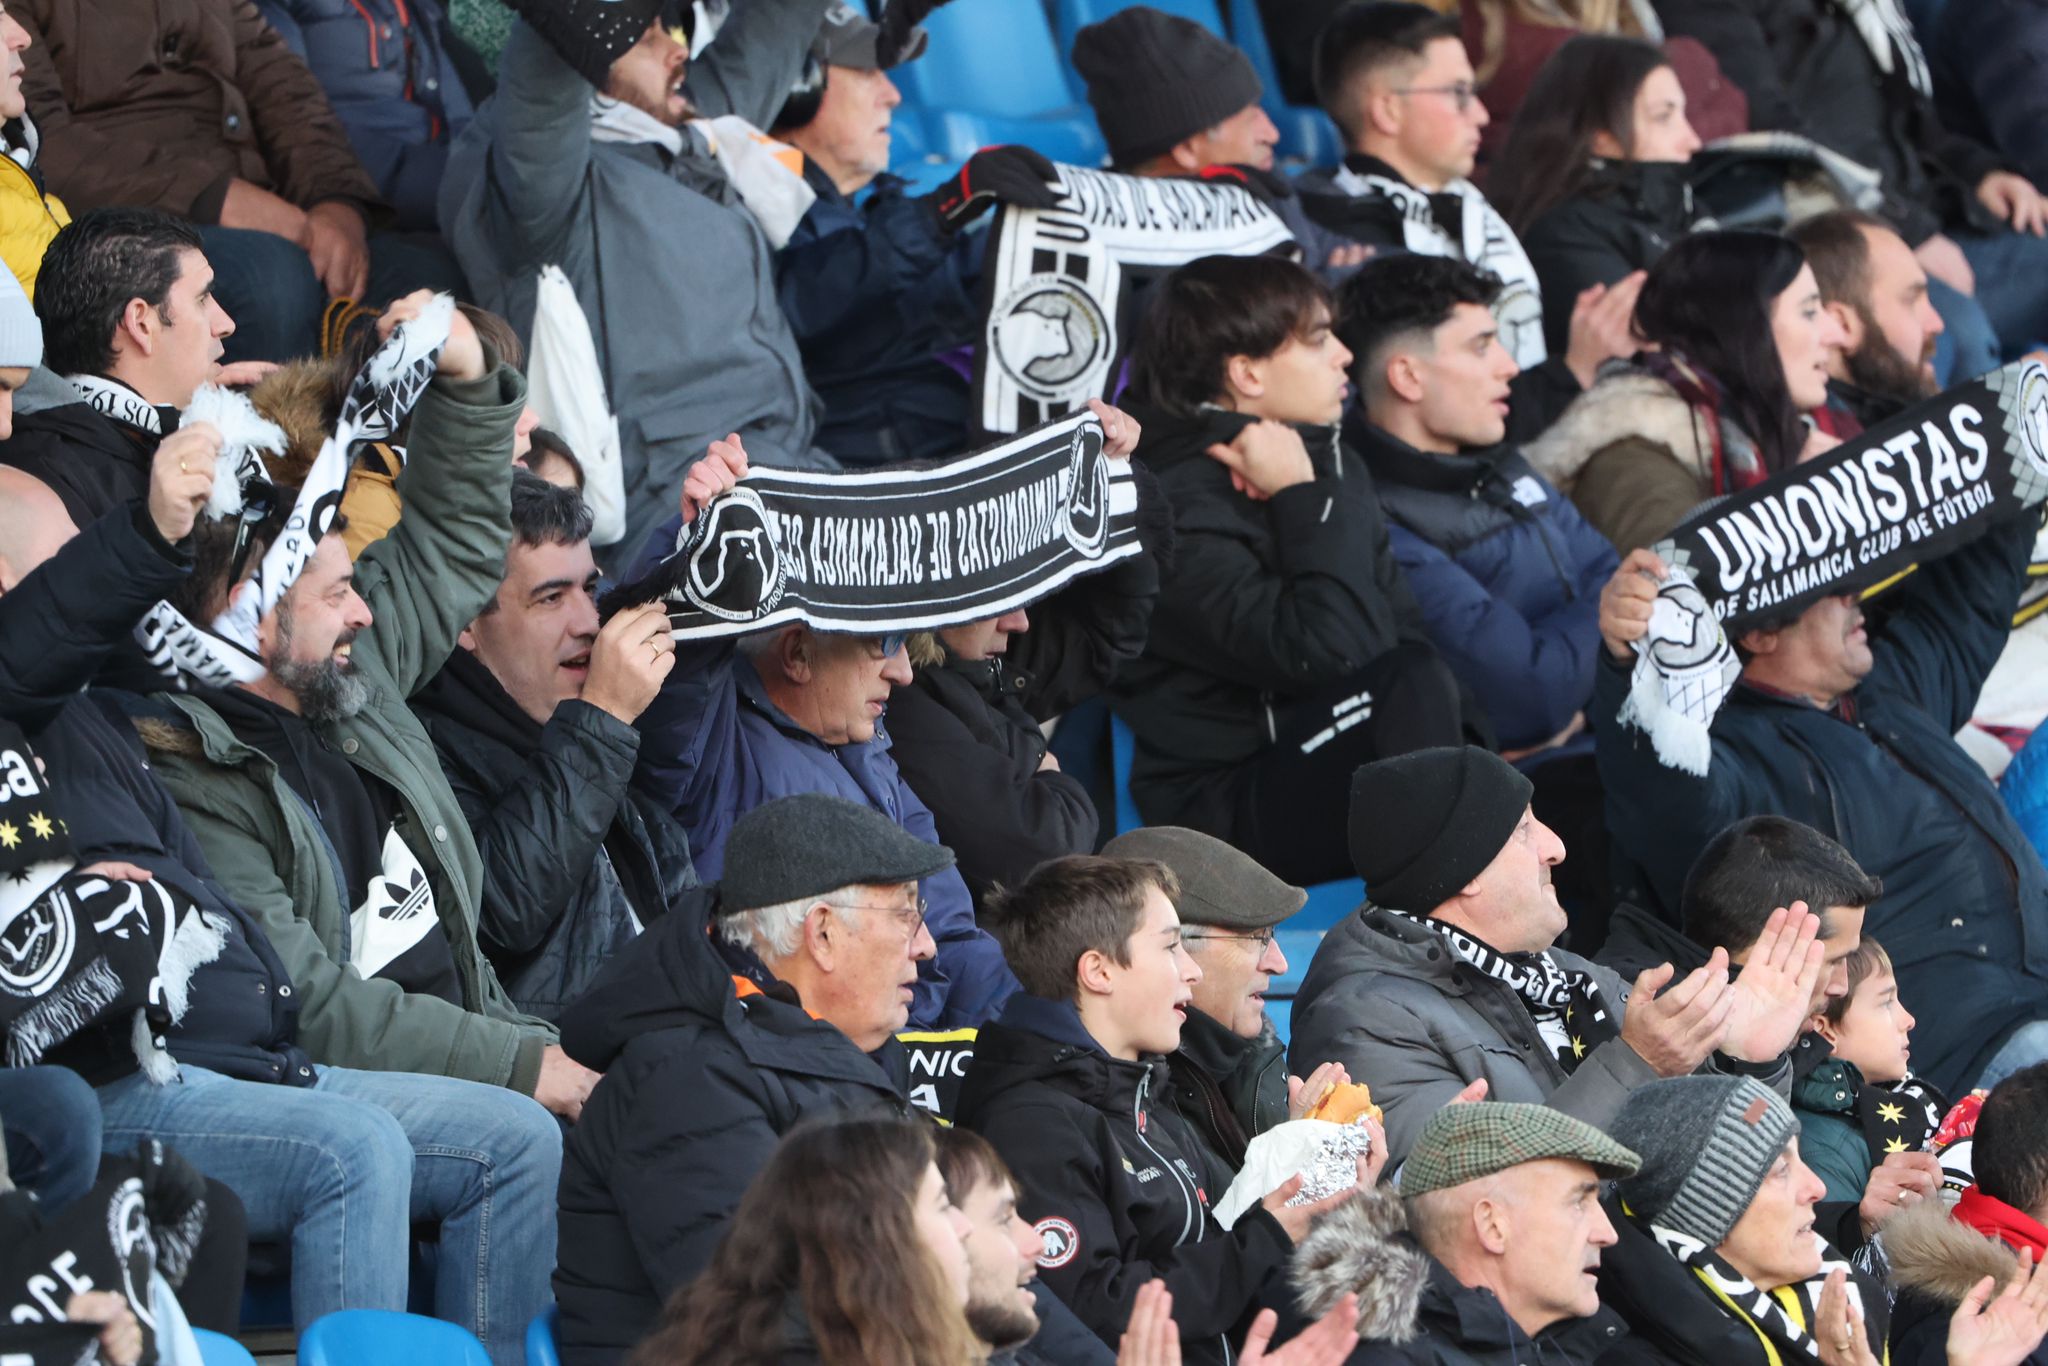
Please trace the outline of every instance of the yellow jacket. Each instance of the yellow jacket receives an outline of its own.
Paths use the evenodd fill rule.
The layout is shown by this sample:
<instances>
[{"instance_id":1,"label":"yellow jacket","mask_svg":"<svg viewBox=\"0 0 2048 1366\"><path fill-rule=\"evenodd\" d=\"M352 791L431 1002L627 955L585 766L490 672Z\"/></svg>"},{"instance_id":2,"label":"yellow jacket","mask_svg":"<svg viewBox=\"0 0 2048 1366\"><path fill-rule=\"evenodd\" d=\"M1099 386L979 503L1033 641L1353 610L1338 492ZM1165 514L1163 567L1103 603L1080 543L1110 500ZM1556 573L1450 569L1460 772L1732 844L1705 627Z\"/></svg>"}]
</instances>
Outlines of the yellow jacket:
<instances>
[{"instance_id":1,"label":"yellow jacket","mask_svg":"<svg viewBox=\"0 0 2048 1366\"><path fill-rule=\"evenodd\" d=\"M21 283L25 293L32 299L44 252L59 230L71 221L67 208L56 195L42 192L32 174L9 157L0 154L0 257Z\"/></svg>"}]
</instances>

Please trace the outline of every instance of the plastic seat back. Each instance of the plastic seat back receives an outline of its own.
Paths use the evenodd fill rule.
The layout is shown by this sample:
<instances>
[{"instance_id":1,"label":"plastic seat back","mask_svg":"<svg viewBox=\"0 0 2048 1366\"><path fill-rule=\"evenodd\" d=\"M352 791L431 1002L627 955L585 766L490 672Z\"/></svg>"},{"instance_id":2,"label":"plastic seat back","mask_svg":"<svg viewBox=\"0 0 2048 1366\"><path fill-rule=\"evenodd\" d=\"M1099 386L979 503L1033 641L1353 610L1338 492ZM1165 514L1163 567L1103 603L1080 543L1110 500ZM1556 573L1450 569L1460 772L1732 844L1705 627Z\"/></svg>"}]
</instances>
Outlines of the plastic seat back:
<instances>
[{"instance_id":1,"label":"plastic seat back","mask_svg":"<svg viewBox=\"0 0 2048 1366\"><path fill-rule=\"evenodd\" d=\"M346 1310L327 1314L309 1325L298 1341L297 1360L300 1366L369 1366L373 1363L419 1363L434 1366L493 1366L485 1349L473 1335L458 1325L417 1315L381 1310Z\"/></svg>"}]
</instances>

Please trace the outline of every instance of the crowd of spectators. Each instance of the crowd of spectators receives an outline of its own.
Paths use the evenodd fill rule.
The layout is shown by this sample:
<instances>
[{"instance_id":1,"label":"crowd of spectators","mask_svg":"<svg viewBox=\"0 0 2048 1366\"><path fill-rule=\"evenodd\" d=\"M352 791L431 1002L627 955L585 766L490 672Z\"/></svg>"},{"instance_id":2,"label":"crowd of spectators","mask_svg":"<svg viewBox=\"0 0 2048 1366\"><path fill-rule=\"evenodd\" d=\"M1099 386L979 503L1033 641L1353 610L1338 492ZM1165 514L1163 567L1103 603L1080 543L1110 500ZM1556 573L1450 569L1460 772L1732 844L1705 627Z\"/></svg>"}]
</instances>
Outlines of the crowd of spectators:
<instances>
[{"instance_id":1,"label":"crowd of spectators","mask_svg":"<svg viewBox=\"0 0 2048 1366\"><path fill-rule=\"evenodd\" d=\"M1093 6L1066 54L1117 183L1018 143L984 147L923 184L901 175L902 65L949 58L936 13L1041 0L193 0L22 0L1 11L0 556L1 1362L187 1365L266 1283L296 1332L349 1308L431 1313L521 1366L535 1321L568 1366L1559 1362L1582 1366L2014 1366L2048 1357L2048 741L1985 721L1999 765L1959 741L1988 689L2048 717L2028 584L2048 568L2038 487L1883 581L1843 572L1787 607L1727 617L1725 692L1683 764L1643 720L1648 659L1672 637L1673 533L1996 367L2037 386L2048 320L2048 137L2026 64L2048 47L2048 8L2013 0L1259 0L1259 61L1205 22L1145 5ZM1037 242L1033 281L1106 267L1100 386L1046 417L1086 422L1127 543L1097 566L981 616L874 598L859 630L811 605L750 629L699 629L653 583L773 480L872 505L1000 437L981 395L1013 222L1051 223L1096 185L1276 224L1277 249L1134 264ZM1284 163L1277 101L1320 106L1344 149L1334 165ZM772 517L717 544L720 575L779 575ZM1319 939L1287 935L1329 883L1350 900ZM1064 534L1089 504L1076 436Z\"/></svg>"}]
</instances>

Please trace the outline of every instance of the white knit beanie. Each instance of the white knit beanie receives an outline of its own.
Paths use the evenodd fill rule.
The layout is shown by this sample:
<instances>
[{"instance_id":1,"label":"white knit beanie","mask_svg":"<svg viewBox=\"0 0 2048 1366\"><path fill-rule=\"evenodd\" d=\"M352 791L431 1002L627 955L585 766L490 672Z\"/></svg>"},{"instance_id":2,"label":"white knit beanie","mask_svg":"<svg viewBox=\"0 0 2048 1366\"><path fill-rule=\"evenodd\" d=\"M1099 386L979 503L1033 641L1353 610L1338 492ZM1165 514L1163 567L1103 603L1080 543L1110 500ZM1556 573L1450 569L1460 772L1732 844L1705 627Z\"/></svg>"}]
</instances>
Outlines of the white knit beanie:
<instances>
[{"instance_id":1,"label":"white knit beanie","mask_svg":"<svg viewBox=\"0 0 2048 1366\"><path fill-rule=\"evenodd\" d=\"M0 367L34 368L41 363L43 356L43 335L40 322L18 280L10 269L0 266Z\"/></svg>"}]
</instances>

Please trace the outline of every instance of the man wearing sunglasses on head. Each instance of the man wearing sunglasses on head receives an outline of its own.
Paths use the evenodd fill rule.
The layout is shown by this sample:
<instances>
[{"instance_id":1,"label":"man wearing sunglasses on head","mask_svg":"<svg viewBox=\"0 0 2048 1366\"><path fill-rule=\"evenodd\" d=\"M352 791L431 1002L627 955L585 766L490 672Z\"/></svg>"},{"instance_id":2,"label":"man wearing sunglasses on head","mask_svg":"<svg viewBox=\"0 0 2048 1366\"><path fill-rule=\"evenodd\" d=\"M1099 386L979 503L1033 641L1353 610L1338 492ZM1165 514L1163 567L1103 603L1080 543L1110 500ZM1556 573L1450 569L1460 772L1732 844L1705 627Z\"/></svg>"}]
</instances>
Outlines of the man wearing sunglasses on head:
<instances>
[{"instance_id":1,"label":"man wearing sunglasses on head","mask_svg":"<svg viewBox=\"0 0 2048 1366\"><path fill-rule=\"evenodd\" d=\"M1377 248L1459 259L1500 276L1504 289L1492 308L1500 324L1501 340L1523 371L1514 385L1510 435L1523 440L1541 431L1587 385L1606 358L1634 353L1630 322L1641 275L1583 293L1572 312L1565 356L1549 357L1544 337L1540 288L1532 263L1509 225L1470 179L1489 116L1475 90L1476 77L1463 44L1459 19L1404 0L1376 0L1349 6L1332 19L1317 44L1316 83L1320 100L1344 137L1348 151L1341 166L1302 177L1298 192L1311 219Z\"/></svg>"}]
</instances>

